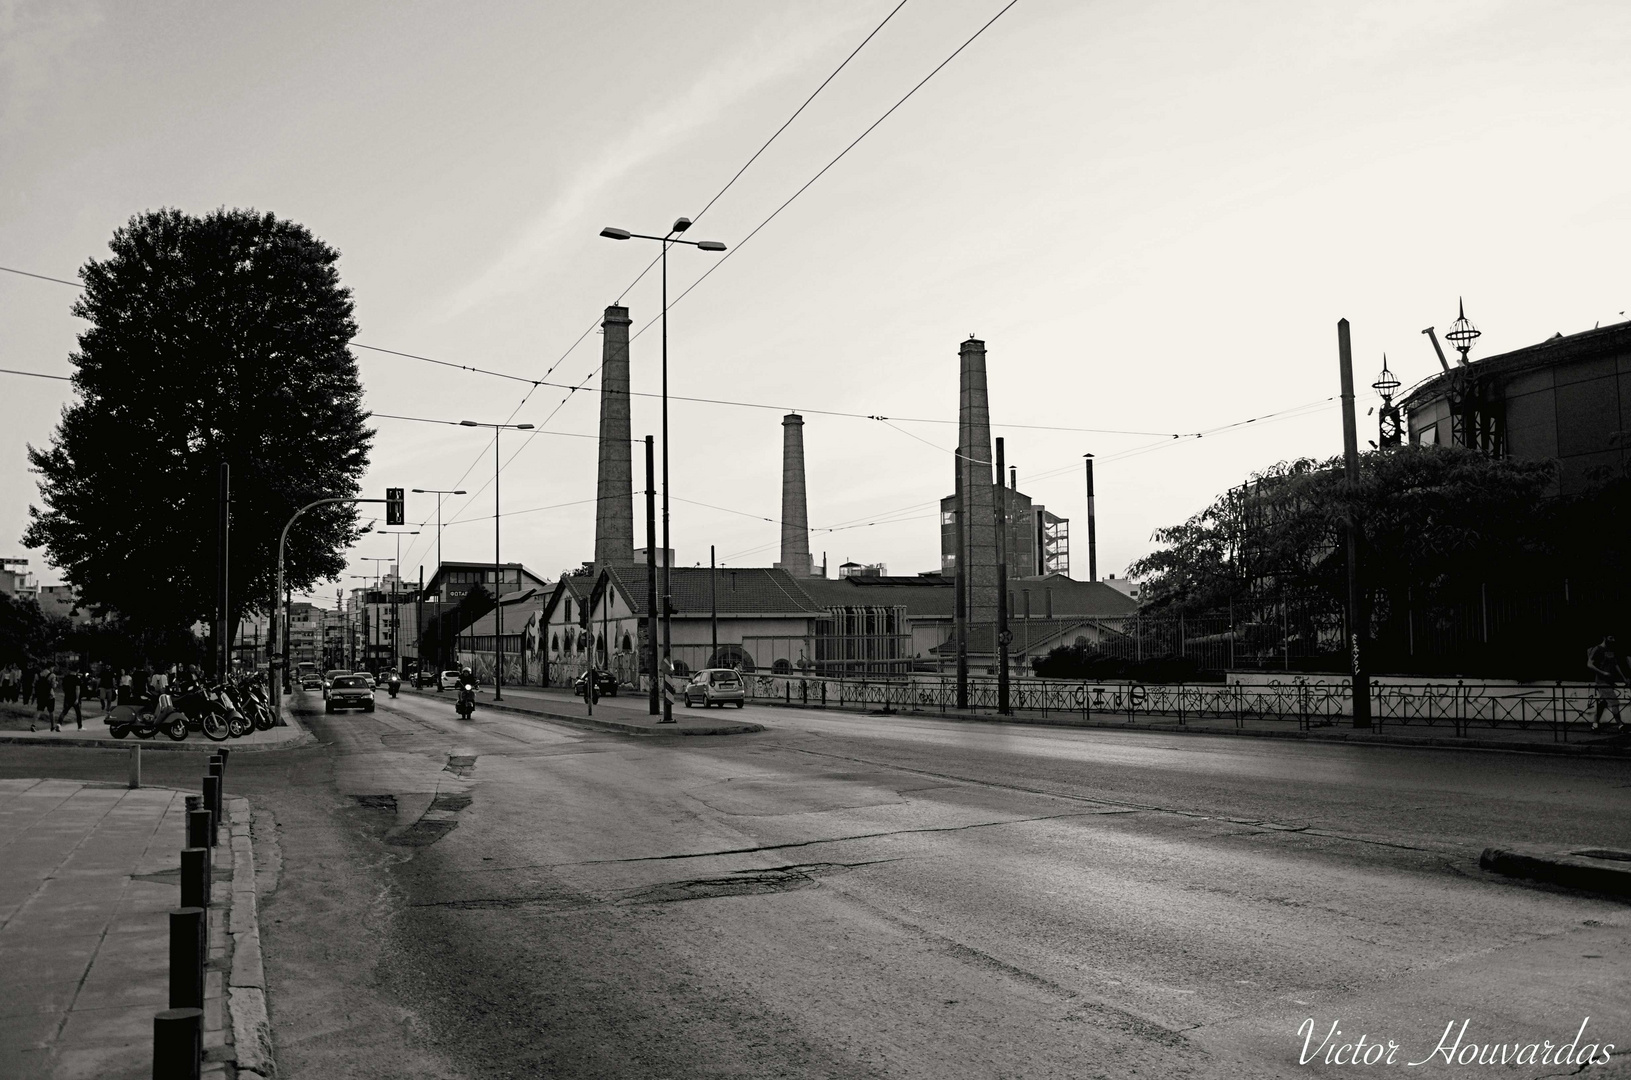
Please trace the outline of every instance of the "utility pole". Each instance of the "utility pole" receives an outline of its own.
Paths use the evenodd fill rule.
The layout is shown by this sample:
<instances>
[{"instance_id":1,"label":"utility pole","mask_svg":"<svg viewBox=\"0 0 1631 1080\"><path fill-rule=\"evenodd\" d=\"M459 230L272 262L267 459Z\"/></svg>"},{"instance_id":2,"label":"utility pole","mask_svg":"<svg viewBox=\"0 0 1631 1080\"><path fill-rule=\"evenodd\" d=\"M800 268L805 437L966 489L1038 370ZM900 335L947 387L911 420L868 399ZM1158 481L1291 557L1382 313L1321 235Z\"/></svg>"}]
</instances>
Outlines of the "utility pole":
<instances>
[{"instance_id":1,"label":"utility pole","mask_svg":"<svg viewBox=\"0 0 1631 1080\"><path fill-rule=\"evenodd\" d=\"M216 645L214 660L217 678L225 679L230 671L230 647L231 636L229 594L230 466L223 461L219 467L218 516L218 559Z\"/></svg>"},{"instance_id":2,"label":"utility pole","mask_svg":"<svg viewBox=\"0 0 1631 1080\"><path fill-rule=\"evenodd\" d=\"M1370 688L1365 665L1368 659L1365 643L1368 620L1365 614L1359 562L1360 550L1360 525L1350 507L1346 529L1347 579L1348 589L1347 617L1352 679L1353 727L1367 730L1372 727ZM1356 493L1359 485L1357 434L1349 323L1344 317L1337 323L1346 487L1351 496Z\"/></svg>"},{"instance_id":3,"label":"utility pole","mask_svg":"<svg viewBox=\"0 0 1631 1080\"><path fill-rule=\"evenodd\" d=\"M1096 520L1093 455L1089 453L1084 455L1086 476L1087 521L1088 537L1089 574L1090 582L1097 582L1096 555Z\"/></svg>"},{"instance_id":4,"label":"utility pole","mask_svg":"<svg viewBox=\"0 0 1631 1080\"><path fill-rule=\"evenodd\" d=\"M1011 715L1009 660L1009 647L1012 637L1008 624L1007 575L1008 490L1003 483L1005 450L1003 437L996 437L995 442L995 467L997 482L992 486L996 500L997 612L998 711L1000 715Z\"/></svg>"},{"instance_id":5,"label":"utility pole","mask_svg":"<svg viewBox=\"0 0 1631 1080\"><path fill-rule=\"evenodd\" d=\"M659 715L661 711L661 693L658 679L663 677L659 671L656 558L654 452L654 437L649 435L644 438L646 484L647 593L648 653L648 666L650 674L649 705L650 715Z\"/></svg>"},{"instance_id":6,"label":"utility pole","mask_svg":"<svg viewBox=\"0 0 1631 1080\"><path fill-rule=\"evenodd\" d=\"M711 630L711 643L710 666L717 661L719 650L717 616L717 594L716 590L717 574L715 555L715 545L710 545L710 608Z\"/></svg>"},{"instance_id":7,"label":"utility pole","mask_svg":"<svg viewBox=\"0 0 1631 1080\"><path fill-rule=\"evenodd\" d=\"M967 631L967 571L965 495L962 460L963 448L959 446L954 497L954 630L956 641L956 703L958 709L966 709L969 703L968 682Z\"/></svg>"}]
</instances>

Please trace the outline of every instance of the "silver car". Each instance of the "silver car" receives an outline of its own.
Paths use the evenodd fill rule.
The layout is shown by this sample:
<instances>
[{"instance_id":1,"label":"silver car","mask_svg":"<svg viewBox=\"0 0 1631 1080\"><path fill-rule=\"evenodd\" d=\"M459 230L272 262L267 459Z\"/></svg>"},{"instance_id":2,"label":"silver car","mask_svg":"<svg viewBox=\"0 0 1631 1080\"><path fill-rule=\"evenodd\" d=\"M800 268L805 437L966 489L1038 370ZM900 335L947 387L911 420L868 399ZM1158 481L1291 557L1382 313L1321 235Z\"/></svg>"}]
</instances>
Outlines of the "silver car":
<instances>
[{"instance_id":1,"label":"silver car","mask_svg":"<svg viewBox=\"0 0 1631 1080\"><path fill-rule=\"evenodd\" d=\"M683 689L684 704L688 707L734 704L739 708L745 707L745 686L739 673L733 669L705 669L697 673Z\"/></svg>"}]
</instances>

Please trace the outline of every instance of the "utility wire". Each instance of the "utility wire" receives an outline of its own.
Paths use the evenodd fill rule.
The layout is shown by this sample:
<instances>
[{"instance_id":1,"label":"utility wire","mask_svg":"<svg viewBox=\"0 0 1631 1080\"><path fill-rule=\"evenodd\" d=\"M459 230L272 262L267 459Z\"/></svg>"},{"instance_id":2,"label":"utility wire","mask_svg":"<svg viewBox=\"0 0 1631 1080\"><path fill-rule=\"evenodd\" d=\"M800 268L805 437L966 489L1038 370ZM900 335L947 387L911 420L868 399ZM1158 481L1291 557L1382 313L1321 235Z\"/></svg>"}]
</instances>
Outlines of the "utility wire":
<instances>
[{"instance_id":1,"label":"utility wire","mask_svg":"<svg viewBox=\"0 0 1631 1080\"><path fill-rule=\"evenodd\" d=\"M45 373L12 369L0 368L0 373L35 377L47 379L66 381L72 381L72 377Z\"/></svg>"},{"instance_id":2,"label":"utility wire","mask_svg":"<svg viewBox=\"0 0 1631 1080\"><path fill-rule=\"evenodd\" d=\"M79 289L83 289L83 283L44 275L1 265L0 270L15 274L66 285Z\"/></svg>"},{"instance_id":3,"label":"utility wire","mask_svg":"<svg viewBox=\"0 0 1631 1080\"><path fill-rule=\"evenodd\" d=\"M907 0L901 0L851 53L833 70L798 108L761 146L692 219L693 223L699 221L769 147L797 118L849 63L883 28L905 4ZM535 430L540 430L551 420L579 389L583 388L601 371L598 366L576 386L566 387L567 393ZM545 373L544 380L588 337L599 324L598 317L568 348ZM652 260L618 296L618 304L661 261L660 251L658 256ZM530 435L500 467L500 473L533 441ZM511 421L542 383L542 379L529 389L511 416ZM455 515L455 520L487 486L485 482ZM458 487L483 455L479 456L453 486Z\"/></svg>"}]
</instances>

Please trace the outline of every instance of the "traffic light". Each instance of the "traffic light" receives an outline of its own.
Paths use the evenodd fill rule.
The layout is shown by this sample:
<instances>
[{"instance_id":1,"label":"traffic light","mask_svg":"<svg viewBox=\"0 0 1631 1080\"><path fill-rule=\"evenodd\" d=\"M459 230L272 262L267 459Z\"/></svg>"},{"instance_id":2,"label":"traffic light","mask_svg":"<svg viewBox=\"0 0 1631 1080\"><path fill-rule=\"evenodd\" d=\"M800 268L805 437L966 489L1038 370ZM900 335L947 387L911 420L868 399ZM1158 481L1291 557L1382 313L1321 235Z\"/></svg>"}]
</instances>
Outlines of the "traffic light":
<instances>
[{"instance_id":1,"label":"traffic light","mask_svg":"<svg viewBox=\"0 0 1631 1080\"><path fill-rule=\"evenodd\" d=\"M387 505L387 525L405 525L405 507L404 488L388 488L386 497Z\"/></svg>"}]
</instances>

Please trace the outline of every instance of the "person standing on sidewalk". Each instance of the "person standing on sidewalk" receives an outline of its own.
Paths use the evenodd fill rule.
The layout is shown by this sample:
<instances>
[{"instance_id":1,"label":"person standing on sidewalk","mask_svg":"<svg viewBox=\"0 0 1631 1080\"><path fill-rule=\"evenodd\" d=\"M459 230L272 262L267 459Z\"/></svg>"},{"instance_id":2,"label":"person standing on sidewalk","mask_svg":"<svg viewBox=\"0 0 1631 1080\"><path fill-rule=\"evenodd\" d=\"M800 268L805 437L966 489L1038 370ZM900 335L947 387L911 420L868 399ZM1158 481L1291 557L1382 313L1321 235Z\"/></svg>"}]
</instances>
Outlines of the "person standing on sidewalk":
<instances>
[{"instance_id":1,"label":"person standing on sidewalk","mask_svg":"<svg viewBox=\"0 0 1631 1080\"><path fill-rule=\"evenodd\" d=\"M1595 711L1591 726L1592 731L1598 731L1605 711L1611 711L1616 729L1624 730L1620 705L1614 686L1622 677L1631 673L1625 657L1617 651L1615 636L1610 634L1605 636L1602 642L1588 650L1587 665L1593 674L1595 703Z\"/></svg>"},{"instance_id":2,"label":"person standing on sidewalk","mask_svg":"<svg viewBox=\"0 0 1631 1080\"><path fill-rule=\"evenodd\" d=\"M82 676L71 663L66 668L61 681L63 696L63 703L58 725L65 722L70 708L75 712L77 729L83 730L83 720L81 698Z\"/></svg>"},{"instance_id":3,"label":"person standing on sidewalk","mask_svg":"<svg viewBox=\"0 0 1631 1080\"><path fill-rule=\"evenodd\" d=\"M110 664L102 664L98 678L99 699L104 714L108 713L115 703L116 681L116 672Z\"/></svg>"},{"instance_id":4,"label":"person standing on sidewalk","mask_svg":"<svg viewBox=\"0 0 1631 1080\"><path fill-rule=\"evenodd\" d=\"M43 668L32 680L33 699L36 707L36 716L30 727L30 731L36 731L39 720L43 718L52 732L60 731L55 714L54 683L52 674L49 668Z\"/></svg>"}]
</instances>

